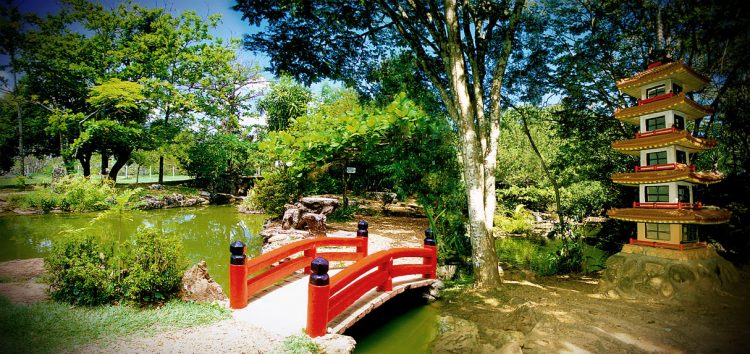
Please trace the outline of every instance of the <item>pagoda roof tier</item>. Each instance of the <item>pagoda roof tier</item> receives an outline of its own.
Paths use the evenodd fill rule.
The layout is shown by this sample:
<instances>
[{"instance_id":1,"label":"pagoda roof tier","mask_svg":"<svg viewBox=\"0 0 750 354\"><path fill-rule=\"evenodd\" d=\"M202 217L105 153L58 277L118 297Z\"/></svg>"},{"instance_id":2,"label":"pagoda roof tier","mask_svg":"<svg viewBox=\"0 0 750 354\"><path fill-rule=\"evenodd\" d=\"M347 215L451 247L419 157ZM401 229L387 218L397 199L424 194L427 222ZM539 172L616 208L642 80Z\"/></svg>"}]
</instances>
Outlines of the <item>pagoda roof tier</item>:
<instances>
[{"instance_id":1,"label":"pagoda roof tier","mask_svg":"<svg viewBox=\"0 0 750 354\"><path fill-rule=\"evenodd\" d=\"M620 91L633 97L641 98L641 87L648 84L670 78L676 79L682 86L685 92L691 92L699 90L706 86L710 80L709 78L696 72L679 60L678 62L672 62L652 67L631 77L622 79L617 81L616 86Z\"/></svg>"},{"instance_id":2,"label":"pagoda roof tier","mask_svg":"<svg viewBox=\"0 0 750 354\"><path fill-rule=\"evenodd\" d=\"M705 207L698 209L662 209L640 208L624 208L610 209L607 215L611 218L626 221L652 223L683 224L719 224L728 222L731 217L731 212L727 210L713 207Z\"/></svg>"},{"instance_id":3,"label":"pagoda roof tier","mask_svg":"<svg viewBox=\"0 0 750 354\"><path fill-rule=\"evenodd\" d=\"M723 177L721 173L712 171L706 171L696 172L687 165L683 164L675 164L675 168L667 170L660 170L624 173L616 173L611 176L613 182L625 185L636 185L650 183L660 183L682 181L699 184L710 184L719 182Z\"/></svg>"},{"instance_id":4,"label":"pagoda roof tier","mask_svg":"<svg viewBox=\"0 0 750 354\"><path fill-rule=\"evenodd\" d=\"M671 132L634 139L616 141L612 143L612 148L617 151L627 154L634 155L638 155L640 150L652 149L674 145L680 146L690 153L693 153L710 149L716 146L716 141L712 139L704 139L691 136L689 132L685 130L678 130L680 131Z\"/></svg>"},{"instance_id":5,"label":"pagoda roof tier","mask_svg":"<svg viewBox=\"0 0 750 354\"><path fill-rule=\"evenodd\" d=\"M614 114L615 118L624 122L636 125L640 125L640 117L644 115L670 110L676 110L685 114L684 118L688 120L694 120L706 116L714 111L711 107L701 105L686 97L684 93L680 93L663 99L649 102L645 104L619 109Z\"/></svg>"}]
</instances>

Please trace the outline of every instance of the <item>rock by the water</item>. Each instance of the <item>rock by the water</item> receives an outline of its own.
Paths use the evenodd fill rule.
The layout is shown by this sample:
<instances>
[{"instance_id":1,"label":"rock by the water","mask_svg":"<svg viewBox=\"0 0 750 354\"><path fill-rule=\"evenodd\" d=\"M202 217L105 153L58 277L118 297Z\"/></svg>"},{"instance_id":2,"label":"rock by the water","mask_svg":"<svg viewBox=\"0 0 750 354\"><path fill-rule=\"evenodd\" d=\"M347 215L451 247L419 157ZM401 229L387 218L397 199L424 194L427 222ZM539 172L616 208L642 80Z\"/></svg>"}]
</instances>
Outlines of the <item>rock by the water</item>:
<instances>
[{"instance_id":1,"label":"rock by the water","mask_svg":"<svg viewBox=\"0 0 750 354\"><path fill-rule=\"evenodd\" d=\"M286 230L293 228L296 229L302 229L302 217L305 209L298 208L292 205L286 205L285 207L286 209L282 218L282 228Z\"/></svg>"},{"instance_id":2,"label":"rock by the water","mask_svg":"<svg viewBox=\"0 0 750 354\"><path fill-rule=\"evenodd\" d=\"M163 190L164 188L164 186L160 184L151 184L149 187L149 189L154 190Z\"/></svg>"},{"instance_id":3,"label":"rock by the water","mask_svg":"<svg viewBox=\"0 0 750 354\"><path fill-rule=\"evenodd\" d=\"M300 204L311 213L329 215L339 207L338 199L334 198L322 197L304 197L300 199Z\"/></svg>"},{"instance_id":4,"label":"rock by the water","mask_svg":"<svg viewBox=\"0 0 750 354\"><path fill-rule=\"evenodd\" d=\"M179 207L186 207L207 205L209 203L207 199L200 197L187 197L178 193L173 193L173 194L160 197L159 196L147 195L142 197L139 209L144 210Z\"/></svg>"},{"instance_id":5,"label":"rock by the water","mask_svg":"<svg viewBox=\"0 0 750 354\"><path fill-rule=\"evenodd\" d=\"M479 328L476 324L470 321L450 316L441 316L438 321L438 335L433 343L432 351L436 353L454 353L459 354L477 352L480 344Z\"/></svg>"},{"instance_id":6,"label":"rock by the water","mask_svg":"<svg viewBox=\"0 0 750 354\"><path fill-rule=\"evenodd\" d=\"M325 237L327 232L326 223L326 216L323 214L319 214L307 213L302 216L302 221L303 225L307 227L310 237Z\"/></svg>"},{"instance_id":7,"label":"rock by the water","mask_svg":"<svg viewBox=\"0 0 750 354\"><path fill-rule=\"evenodd\" d=\"M227 298L222 289L208 274L206 262L202 260L184 273L182 279L182 286L178 296L184 301L209 302L226 300Z\"/></svg>"},{"instance_id":8,"label":"rock by the water","mask_svg":"<svg viewBox=\"0 0 750 354\"><path fill-rule=\"evenodd\" d=\"M667 300L696 300L707 295L724 293L732 284L738 281L738 273L732 264L721 257L711 248L703 248L683 251L660 249L626 244L623 251L608 258L598 291L613 298Z\"/></svg>"},{"instance_id":9,"label":"rock by the water","mask_svg":"<svg viewBox=\"0 0 750 354\"><path fill-rule=\"evenodd\" d=\"M356 345L356 341L352 337L338 334L326 334L326 335L314 338L313 342L320 348L322 353L333 354L347 354L352 353Z\"/></svg>"}]
</instances>

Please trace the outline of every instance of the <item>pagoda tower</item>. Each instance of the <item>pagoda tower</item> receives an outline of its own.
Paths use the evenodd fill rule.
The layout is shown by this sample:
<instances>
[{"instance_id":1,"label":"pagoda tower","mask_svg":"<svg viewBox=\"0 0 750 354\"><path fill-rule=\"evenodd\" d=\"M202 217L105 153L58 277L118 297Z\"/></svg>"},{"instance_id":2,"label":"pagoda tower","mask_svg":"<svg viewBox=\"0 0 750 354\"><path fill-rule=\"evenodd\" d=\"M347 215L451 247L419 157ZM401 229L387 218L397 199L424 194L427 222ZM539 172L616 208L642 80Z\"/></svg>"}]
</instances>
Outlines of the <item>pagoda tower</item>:
<instances>
[{"instance_id":1,"label":"pagoda tower","mask_svg":"<svg viewBox=\"0 0 750 354\"><path fill-rule=\"evenodd\" d=\"M646 70L628 78L617 81L617 87L621 92L638 99L638 105L617 110L614 115L616 119L640 128L634 139L616 141L611 146L618 152L640 157L640 162L633 172L613 174L611 178L615 183L638 188L638 199L630 208L610 209L607 214L612 218L637 223L637 239L630 239L630 245L668 249L680 251L705 247L707 243L698 241L698 225L725 223L730 219L731 213L724 209L705 206L695 198L694 187L698 184L706 185L718 182L723 178L718 172L696 171L693 162L695 154L716 147L716 141L693 136L685 129L688 122L710 115L712 110L693 101L685 94L700 90L708 84L709 79L693 70L682 62L654 62Z\"/></svg>"}]
</instances>

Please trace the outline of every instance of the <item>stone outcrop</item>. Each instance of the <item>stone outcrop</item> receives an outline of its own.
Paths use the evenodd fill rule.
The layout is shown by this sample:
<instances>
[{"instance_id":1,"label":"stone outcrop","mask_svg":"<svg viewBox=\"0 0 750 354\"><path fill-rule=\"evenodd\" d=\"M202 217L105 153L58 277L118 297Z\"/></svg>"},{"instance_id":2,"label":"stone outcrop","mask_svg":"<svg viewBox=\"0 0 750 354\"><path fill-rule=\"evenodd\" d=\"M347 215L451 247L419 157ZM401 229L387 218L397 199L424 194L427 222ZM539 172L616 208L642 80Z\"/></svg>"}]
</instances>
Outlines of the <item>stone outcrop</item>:
<instances>
[{"instance_id":1,"label":"stone outcrop","mask_svg":"<svg viewBox=\"0 0 750 354\"><path fill-rule=\"evenodd\" d=\"M338 334L326 334L324 336L313 338L313 342L321 349L321 353L334 354L348 354L353 352L356 342L352 337Z\"/></svg>"},{"instance_id":2,"label":"stone outcrop","mask_svg":"<svg viewBox=\"0 0 750 354\"><path fill-rule=\"evenodd\" d=\"M298 203L285 205L285 211L282 220L281 228L285 230L294 229L298 230L307 228L310 237L322 237L326 235L326 216L329 215L338 208L339 204L337 199L324 197L303 197Z\"/></svg>"},{"instance_id":3,"label":"stone outcrop","mask_svg":"<svg viewBox=\"0 0 750 354\"><path fill-rule=\"evenodd\" d=\"M201 261L183 273L182 286L178 295L183 301L210 302L228 300L220 285L210 278L205 261Z\"/></svg>"},{"instance_id":4,"label":"stone outcrop","mask_svg":"<svg viewBox=\"0 0 750 354\"><path fill-rule=\"evenodd\" d=\"M612 298L667 300L696 300L701 297L724 293L734 283L738 281L738 273L732 264L719 256L713 248L703 248L679 251L632 245L625 245L623 251L609 258L599 286L599 291Z\"/></svg>"},{"instance_id":5,"label":"stone outcrop","mask_svg":"<svg viewBox=\"0 0 750 354\"><path fill-rule=\"evenodd\" d=\"M169 195L160 196L147 195L141 198L141 204L138 208L142 210L160 209L164 208L183 207L200 206L209 204L208 200L200 196L186 196L178 193L174 193Z\"/></svg>"},{"instance_id":6,"label":"stone outcrop","mask_svg":"<svg viewBox=\"0 0 750 354\"><path fill-rule=\"evenodd\" d=\"M459 354L476 352L479 347L480 339L479 329L476 323L467 320L451 316L441 316L438 321L438 335L436 339L433 343L432 352L441 353L454 353Z\"/></svg>"}]
</instances>

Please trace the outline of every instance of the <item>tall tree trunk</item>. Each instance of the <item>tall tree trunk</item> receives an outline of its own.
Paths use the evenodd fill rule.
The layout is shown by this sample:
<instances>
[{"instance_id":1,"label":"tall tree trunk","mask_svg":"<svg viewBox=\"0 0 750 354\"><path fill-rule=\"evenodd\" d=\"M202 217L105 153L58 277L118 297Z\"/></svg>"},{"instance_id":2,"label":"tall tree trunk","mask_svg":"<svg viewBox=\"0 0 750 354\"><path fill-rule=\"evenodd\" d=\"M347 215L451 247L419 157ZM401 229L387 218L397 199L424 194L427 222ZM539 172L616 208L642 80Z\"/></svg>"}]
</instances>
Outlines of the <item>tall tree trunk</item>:
<instances>
[{"instance_id":1,"label":"tall tree trunk","mask_svg":"<svg viewBox=\"0 0 750 354\"><path fill-rule=\"evenodd\" d=\"M17 112L18 143L18 152L20 159L19 158L20 165L21 175L25 175L25 154L23 140L23 121L21 103L19 102L18 91L18 82L17 78L16 65L15 50L12 50L10 54L10 62L13 74L13 83L14 99L16 104Z\"/></svg>"},{"instance_id":2,"label":"tall tree trunk","mask_svg":"<svg viewBox=\"0 0 750 354\"><path fill-rule=\"evenodd\" d=\"M129 159L133 149L127 149L116 152L116 160L109 172L109 178L116 182L117 176L119 172Z\"/></svg>"},{"instance_id":3,"label":"tall tree trunk","mask_svg":"<svg viewBox=\"0 0 750 354\"><path fill-rule=\"evenodd\" d=\"M159 167L158 180L158 184L163 184L164 182L164 156L160 154L159 159ZM165 116L164 120L165 130L168 125L169 120L171 112L171 106L168 105L165 112Z\"/></svg>"},{"instance_id":4,"label":"tall tree trunk","mask_svg":"<svg viewBox=\"0 0 750 354\"><path fill-rule=\"evenodd\" d=\"M90 160L92 153L93 152L89 151L80 150L76 153L76 157L79 161L81 165L83 172L83 176L85 177L89 177L91 172L90 167Z\"/></svg>"},{"instance_id":5,"label":"tall tree trunk","mask_svg":"<svg viewBox=\"0 0 750 354\"><path fill-rule=\"evenodd\" d=\"M484 155L480 142L482 131L477 132L475 121L477 116L476 107L472 101L462 49L457 7L455 0L447 0L446 5L446 26L448 30L447 53L444 59L449 70L450 86L453 92L453 103L457 110L460 140L461 159L466 192L468 199L469 229L471 237L474 275L477 287L495 287L501 283L497 267L497 260L492 233L492 224L487 223L486 192L485 188Z\"/></svg>"}]
</instances>

